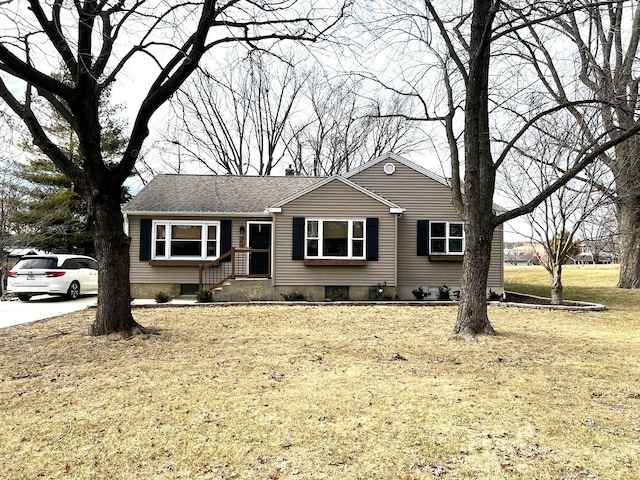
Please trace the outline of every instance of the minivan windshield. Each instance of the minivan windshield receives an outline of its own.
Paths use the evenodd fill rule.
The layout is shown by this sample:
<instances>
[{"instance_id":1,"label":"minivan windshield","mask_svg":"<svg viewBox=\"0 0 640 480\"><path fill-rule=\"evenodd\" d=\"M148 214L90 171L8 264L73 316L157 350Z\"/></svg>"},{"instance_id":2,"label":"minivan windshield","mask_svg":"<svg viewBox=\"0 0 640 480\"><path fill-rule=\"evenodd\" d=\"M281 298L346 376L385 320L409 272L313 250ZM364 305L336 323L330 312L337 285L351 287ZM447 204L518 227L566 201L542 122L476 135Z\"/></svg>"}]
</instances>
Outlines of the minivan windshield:
<instances>
[{"instance_id":1,"label":"minivan windshield","mask_svg":"<svg viewBox=\"0 0 640 480\"><path fill-rule=\"evenodd\" d=\"M57 258L23 258L15 265L14 269L55 269L57 265Z\"/></svg>"}]
</instances>

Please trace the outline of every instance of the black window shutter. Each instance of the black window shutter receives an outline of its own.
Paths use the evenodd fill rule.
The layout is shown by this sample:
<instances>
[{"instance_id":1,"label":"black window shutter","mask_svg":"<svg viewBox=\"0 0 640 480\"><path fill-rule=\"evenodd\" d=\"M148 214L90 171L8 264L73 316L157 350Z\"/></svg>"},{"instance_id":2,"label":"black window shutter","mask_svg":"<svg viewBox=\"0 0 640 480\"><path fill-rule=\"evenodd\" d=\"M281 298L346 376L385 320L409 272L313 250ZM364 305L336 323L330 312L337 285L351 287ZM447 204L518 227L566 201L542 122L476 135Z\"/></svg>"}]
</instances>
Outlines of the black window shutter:
<instances>
[{"instance_id":1,"label":"black window shutter","mask_svg":"<svg viewBox=\"0 0 640 480\"><path fill-rule=\"evenodd\" d=\"M304 249L305 227L305 217L293 217L292 245L292 260L304 260Z\"/></svg>"},{"instance_id":2,"label":"black window shutter","mask_svg":"<svg viewBox=\"0 0 640 480\"><path fill-rule=\"evenodd\" d=\"M231 250L232 246L232 220L226 219L221 221L221 229L220 242L221 240L220 249L220 257L226 253ZM230 256L222 261L232 261Z\"/></svg>"},{"instance_id":3,"label":"black window shutter","mask_svg":"<svg viewBox=\"0 0 640 480\"><path fill-rule=\"evenodd\" d=\"M152 225L152 219L140 219L140 237L139 260L142 261L149 261L151 258Z\"/></svg>"},{"instance_id":4,"label":"black window shutter","mask_svg":"<svg viewBox=\"0 0 640 480\"><path fill-rule=\"evenodd\" d=\"M379 253L379 234L378 230L379 224L378 218L366 218L366 256L367 260L372 261L378 261Z\"/></svg>"},{"instance_id":5,"label":"black window shutter","mask_svg":"<svg viewBox=\"0 0 640 480\"><path fill-rule=\"evenodd\" d=\"M429 256L429 220L417 220L417 256Z\"/></svg>"}]
</instances>

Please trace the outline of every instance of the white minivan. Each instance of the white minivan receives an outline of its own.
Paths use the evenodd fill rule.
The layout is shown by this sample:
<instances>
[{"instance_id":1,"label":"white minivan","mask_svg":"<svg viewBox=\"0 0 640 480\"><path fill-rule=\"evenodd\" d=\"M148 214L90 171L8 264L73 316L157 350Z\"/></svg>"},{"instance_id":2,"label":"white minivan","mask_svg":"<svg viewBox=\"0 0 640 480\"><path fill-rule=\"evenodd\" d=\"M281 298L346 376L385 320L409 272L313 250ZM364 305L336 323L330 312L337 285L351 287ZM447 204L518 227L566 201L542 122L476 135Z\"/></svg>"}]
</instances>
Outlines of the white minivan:
<instances>
[{"instance_id":1,"label":"white minivan","mask_svg":"<svg viewBox=\"0 0 640 480\"><path fill-rule=\"evenodd\" d=\"M7 293L16 295L21 301L28 301L32 296L44 294L53 295L63 295L70 299L76 299L82 294L97 293L98 287L98 265L96 260L87 256L63 254L48 254L46 255L31 255L22 257L8 273Z\"/></svg>"}]
</instances>

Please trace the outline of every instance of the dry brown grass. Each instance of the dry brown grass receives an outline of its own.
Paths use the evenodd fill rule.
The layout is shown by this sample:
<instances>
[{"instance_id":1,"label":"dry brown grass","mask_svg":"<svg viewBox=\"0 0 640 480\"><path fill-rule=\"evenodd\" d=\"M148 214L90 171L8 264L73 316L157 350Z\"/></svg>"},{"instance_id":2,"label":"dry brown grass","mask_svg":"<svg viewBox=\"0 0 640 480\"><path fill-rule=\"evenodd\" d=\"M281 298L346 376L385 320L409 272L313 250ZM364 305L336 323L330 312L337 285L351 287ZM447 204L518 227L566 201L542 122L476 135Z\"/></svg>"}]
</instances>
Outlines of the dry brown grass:
<instances>
[{"instance_id":1,"label":"dry brown grass","mask_svg":"<svg viewBox=\"0 0 640 480\"><path fill-rule=\"evenodd\" d=\"M473 343L451 339L456 307L362 306L250 306L137 309L135 315L140 324L160 329L159 335L122 339L117 336L94 338L85 336L92 312L79 313L33 324L0 330L1 478L162 479L318 479L522 478L527 479L638 478L640 470L640 309L587 314L490 307L491 318L500 335Z\"/></svg>"}]
</instances>

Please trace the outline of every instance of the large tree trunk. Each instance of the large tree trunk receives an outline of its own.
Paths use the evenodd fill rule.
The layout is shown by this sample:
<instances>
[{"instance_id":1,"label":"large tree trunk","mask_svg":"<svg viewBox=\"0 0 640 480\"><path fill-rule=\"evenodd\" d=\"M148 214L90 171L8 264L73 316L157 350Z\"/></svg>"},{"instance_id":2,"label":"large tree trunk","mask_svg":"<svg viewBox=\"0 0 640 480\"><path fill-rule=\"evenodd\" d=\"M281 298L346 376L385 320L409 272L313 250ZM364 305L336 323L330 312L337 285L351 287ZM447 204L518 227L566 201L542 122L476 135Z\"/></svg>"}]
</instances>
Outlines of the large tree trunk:
<instances>
[{"instance_id":1,"label":"large tree trunk","mask_svg":"<svg viewBox=\"0 0 640 480\"><path fill-rule=\"evenodd\" d=\"M130 267L129 252L130 238L123 232L123 217L118 197L114 195L94 195L92 199L92 208L95 237L94 238L96 255L99 266L99 290L96 317L89 330L90 335L105 335L116 332L126 336L145 331L133 318L131 309L130 296L129 267ZM121 189L120 185L112 187Z\"/></svg>"},{"instance_id":2,"label":"large tree trunk","mask_svg":"<svg viewBox=\"0 0 640 480\"><path fill-rule=\"evenodd\" d=\"M491 248L494 229L490 222L485 222L484 224L474 225L470 223L466 229L466 245L463 266L461 293L456 324L453 333L469 340L479 334L495 335L496 333L489 321L487 307L487 281L491 258Z\"/></svg>"},{"instance_id":3,"label":"large tree trunk","mask_svg":"<svg viewBox=\"0 0 640 480\"><path fill-rule=\"evenodd\" d=\"M624 196L619 190L618 219L618 224L620 235L620 270L618 288L635 289L640 288L640 197L636 195L630 195Z\"/></svg>"},{"instance_id":4,"label":"large tree trunk","mask_svg":"<svg viewBox=\"0 0 640 480\"><path fill-rule=\"evenodd\" d=\"M616 207L619 234L620 270L618 287L629 289L640 288L640 138L632 138L616 146L615 153L608 165L613 173L615 181ZM627 121L626 126L631 123Z\"/></svg>"},{"instance_id":5,"label":"large tree trunk","mask_svg":"<svg viewBox=\"0 0 640 480\"><path fill-rule=\"evenodd\" d=\"M491 246L495 227L493 209L493 196L495 189L495 172L491 152L488 100L491 30L493 15L491 10L493 5L493 0L475 0L471 29L469 68L466 88L464 141L465 145L464 211L465 227L465 252L463 266L461 297L454 333L463 338L472 338L479 334L496 334L488 318L486 292L491 255Z\"/></svg>"},{"instance_id":6,"label":"large tree trunk","mask_svg":"<svg viewBox=\"0 0 640 480\"><path fill-rule=\"evenodd\" d=\"M562 273L562 264L555 264L551 266L551 275L552 279L551 284L551 303L554 305L563 305L563 296Z\"/></svg>"}]
</instances>

